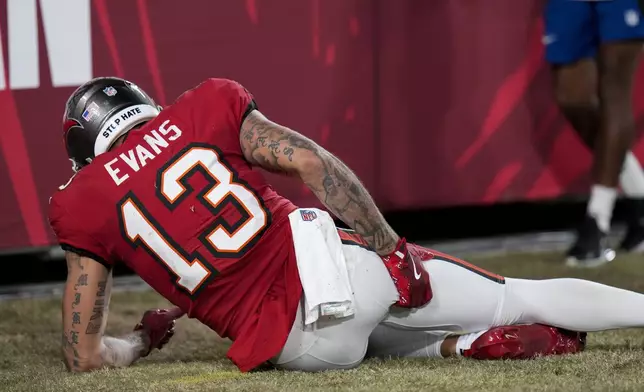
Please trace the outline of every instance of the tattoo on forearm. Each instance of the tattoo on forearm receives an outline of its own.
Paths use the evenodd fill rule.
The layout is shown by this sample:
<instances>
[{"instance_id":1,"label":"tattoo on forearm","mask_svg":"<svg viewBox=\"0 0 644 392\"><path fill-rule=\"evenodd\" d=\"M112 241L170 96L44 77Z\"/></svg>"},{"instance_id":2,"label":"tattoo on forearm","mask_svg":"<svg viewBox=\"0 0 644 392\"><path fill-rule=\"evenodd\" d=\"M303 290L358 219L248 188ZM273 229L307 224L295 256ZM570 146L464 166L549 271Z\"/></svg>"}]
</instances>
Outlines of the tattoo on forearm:
<instances>
[{"instance_id":1,"label":"tattoo on forearm","mask_svg":"<svg viewBox=\"0 0 644 392\"><path fill-rule=\"evenodd\" d=\"M94 306L92 315L89 320L95 320L99 321L102 317L103 312L104 308L104 301L102 300L96 300Z\"/></svg>"},{"instance_id":2,"label":"tattoo on forearm","mask_svg":"<svg viewBox=\"0 0 644 392\"><path fill-rule=\"evenodd\" d=\"M68 358L71 356L71 363L68 359L65 363L69 370L74 371L78 371L80 368L80 360L77 346L79 343L79 332L73 328L77 325L81 325L81 312L73 311L71 314L71 329L67 331L64 330L62 336L62 346ZM71 304L71 308L73 309L80 304L81 298L81 293L77 292L79 286L87 286L87 274L81 274L74 285L73 301ZM77 268L83 271L84 267L81 261L81 257L75 253L68 252L66 256L69 270Z\"/></svg>"},{"instance_id":3,"label":"tattoo on forearm","mask_svg":"<svg viewBox=\"0 0 644 392\"><path fill-rule=\"evenodd\" d=\"M328 153L320 155L322 172L318 175L314 175L304 181L326 207L363 237L372 248L382 255L389 254L394 248L399 237L388 224L376 206L372 198L353 172L337 158Z\"/></svg>"},{"instance_id":4,"label":"tattoo on forearm","mask_svg":"<svg viewBox=\"0 0 644 392\"><path fill-rule=\"evenodd\" d=\"M97 297L104 297L105 295L106 290L107 280L103 280L105 281L98 282L99 289L97 293Z\"/></svg>"},{"instance_id":5,"label":"tattoo on forearm","mask_svg":"<svg viewBox=\"0 0 644 392\"><path fill-rule=\"evenodd\" d=\"M62 339L62 343L64 351L71 350L72 352L72 361L71 366L67 360L65 363L69 370L78 370L80 366L79 363L79 355L77 350L74 345L78 343L78 335L72 335L71 339L63 330Z\"/></svg>"},{"instance_id":6,"label":"tattoo on forearm","mask_svg":"<svg viewBox=\"0 0 644 392\"><path fill-rule=\"evenodd\" d=\"M98 322L90 321L86 329L86 334L96 334L100 332L102 323L100 322Z\"/></svg>"},{"instance_id":7,"label":"tattoo on forearm","mask_svg":"<svg viewBox=\"0 0 644 392\"><path fill-rule=\"evenodd\" d=\"M99 288L96 296L97 296L89 323L86 330L86 334L95 334L100 332L102 324L104 312L105 312L105 294L107 281L102 281L98 283Z\"/></svg>"},{"instance_id":8,"label":"tattoo on forearm","mask_svg":"<svg viewBox=\"0 0 644 392\"><path fill-rule=\"evenodd\" d=\"M65 363L69 370L73 371L77 371L81 370L81 361L77 347L79 343L79 336L80 332L76 329L82 324L82 312L73 310L69 316L71 319L71 324L65 323L69 329L63 331L62 338L62 342L63 350L66 354L67 359ZM75 309L80 305L82 296L80 292L78 292L79 288L88 285L88 274L81 274L77 279L73 287L74 291L71 295L72 299L70 305L70 309ZM81 257L73 252L68 252L66 256L69 271L80 270L84 270Z\"/></svg>"},{"instance_id":9,"label":"tattoo on forearm","mask_svg":"<svg viewBox=\"0 0 644 392\"><path fill-rule=\"evenodd\" d=\"M80 304L81 294L79 293L75 293L75 297L73 302L72 303L72 309L76 307L76 306Z\"/></svg>"},{"instance_id":10,"label":"tattoo on forearm","mask_svg":"<svg viewBox=\"0 0 644 392\"><path fill-rule=\"evenodd\" d=\"M307 138L285 128L274 125L260 117L248 116L241 131L241 138L249 144L243 148L245 156L250 156L254 162L267 170L275 172L288 172L279 162L286 160L292 162L294 154L298 151L312 154L319 162L319 171L301 177L304 182L328 209L362 236L375 251L382 255L390 254L394 249L399 237L385 220L369 193L354 173L339 159L323 149Z\"/></svg>"},{"instance_id":11,"label":"tattoo on forearm","mask_svg":"<svg viewBox=\"0 0 644 392\"><path fill-rule=\"evenodd\" d=\"M84 274L80 275L74 287L76 291L79 288L77 287L86 286L87 286L88 282L87 284L88 275L87 274Z\"/></svg>"}]
</instances>

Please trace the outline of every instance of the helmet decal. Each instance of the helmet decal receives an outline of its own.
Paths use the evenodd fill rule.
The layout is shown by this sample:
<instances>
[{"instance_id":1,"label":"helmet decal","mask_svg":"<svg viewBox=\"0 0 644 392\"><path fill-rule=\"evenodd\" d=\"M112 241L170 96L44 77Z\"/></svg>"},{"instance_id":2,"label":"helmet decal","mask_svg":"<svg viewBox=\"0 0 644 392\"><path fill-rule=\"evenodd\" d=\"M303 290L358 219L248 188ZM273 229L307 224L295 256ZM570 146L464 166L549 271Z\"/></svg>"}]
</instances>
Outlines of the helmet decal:
<instances>
[{"instance_id":1,"label":"helmet decal","mask_svg":"<svg viewBox=\"0 0 644 392\"><path fill-rule=\"evenodd\" d=\"M100 115L100 109L98 105L94 102L91 102L85 110L82 115L82 118L87 122L88 122L97 117Z\"/></svg>"},{"instance_id":2,"label":"helmet decal","mask_svg":"<svg viewBox=\"0 0 644 392\"><path fill-rule=\"evenodd\" d=\"M108 96L113 96L117 94L117 90L113 87L111 86L109 86L102 90Z\"/></svg>"},{"instance_id":3,"label":"helmet decal","mask_svg":"<svg viewBox=\"0 0 644 392\"><path fill-rule=\"evenodd\" d=\"M140 123L151 120L160 113L156 107L144 104L141 105L129 106L110 116L109 121L105 122L99 133L94 145L94 154L97 156L107 151L117 138Z\"/></svg>"}]
</instances>

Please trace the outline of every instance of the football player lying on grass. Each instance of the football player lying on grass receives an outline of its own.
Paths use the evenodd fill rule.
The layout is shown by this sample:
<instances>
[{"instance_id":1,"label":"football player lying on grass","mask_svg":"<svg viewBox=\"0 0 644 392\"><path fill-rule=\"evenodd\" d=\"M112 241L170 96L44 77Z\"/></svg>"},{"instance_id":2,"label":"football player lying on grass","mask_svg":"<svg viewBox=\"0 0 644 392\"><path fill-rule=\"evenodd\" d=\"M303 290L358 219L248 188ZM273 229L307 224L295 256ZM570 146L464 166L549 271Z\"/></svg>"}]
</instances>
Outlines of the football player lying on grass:
<instances>
[{"instance_id":1,"label":"football player lying on grass","mask_svg":"<svg viewBox=\"0 0 644 392\"><path fill-rule=\"evenodd\" d=\"M457 258L406 242L391 228L356 175L338 158L300 133L267 119L258 109L253 96L236 81L211 78L181 95L173 104L161 110L150 97L133 83L117 78L97 78L78 88L67 101L63 122L64 140L75 174L50 200L50 222L67 257L68 275L63 302L64 350L70 370L85 371L106 366L125 366L163 346L173 333L174 319L184 312L233 342L227 355L242 371L249 371L269 361L278 368L309 371L354 368L362 362L369 346L369 356L438 356L454 354L477 358L522 357L580 351L583 346L583 332L644 326L644 304L644 295L579 279L532 280L505 278ZM111 286L111 267L122 262L180 310L147 312L134 332L121 338L104 337ZM314 208L300 208L276 192L257 168L288 175L304 183L328 210L354 230L339 230L328 212ZM440 331L466 334L453 338ZM382 156L383 160L395 161L397 156Z\"/></svg>"}]
</instances>

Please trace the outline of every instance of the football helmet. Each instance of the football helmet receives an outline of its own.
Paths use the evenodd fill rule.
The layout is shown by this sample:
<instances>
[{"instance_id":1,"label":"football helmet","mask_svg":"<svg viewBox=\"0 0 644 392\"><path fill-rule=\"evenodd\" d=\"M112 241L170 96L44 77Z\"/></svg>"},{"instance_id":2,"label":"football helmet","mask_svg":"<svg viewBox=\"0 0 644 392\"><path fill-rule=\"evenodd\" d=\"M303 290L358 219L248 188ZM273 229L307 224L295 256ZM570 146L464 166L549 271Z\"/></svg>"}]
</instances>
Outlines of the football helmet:
<instances>
[{"instance_id":1,"label":"football helmet","mask_svg":"<svg viewBox=\"0 0 644 392\"><path fill-rule=\"evenodd\" d=\"M161 109L150 96L134 84L126 80L114 77L101 77L90 80L74 91L67 101L63 118L63 136L68 156L71 161L75 172L90 163L97 156L107 151L119 137L136 126L152 119L158 115Z\"/></svg>"}]
</instances>

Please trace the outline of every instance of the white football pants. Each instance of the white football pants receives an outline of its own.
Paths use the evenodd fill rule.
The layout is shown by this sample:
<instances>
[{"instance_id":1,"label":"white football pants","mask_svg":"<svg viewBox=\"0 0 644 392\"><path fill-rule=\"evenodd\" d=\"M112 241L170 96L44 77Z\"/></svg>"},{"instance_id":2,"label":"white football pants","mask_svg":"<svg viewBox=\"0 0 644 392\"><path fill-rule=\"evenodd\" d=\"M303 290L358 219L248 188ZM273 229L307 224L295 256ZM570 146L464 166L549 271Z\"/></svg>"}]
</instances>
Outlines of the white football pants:
<instances>
[{"instance_id":1,"label":"white football pants","mask_svg":"<svg viewBox=\"0 0 644 392\"><path fill-rule=\"evenodd\" d=\"M272 362L282 369L310 371L353 368L361 363L370 344L370 355L399 354L413 356L424 355L424 345L430 345L450 332L459 333L477 332L504 325L540 323L576 331L593 331L644 326L644 295L584 280L566 278L545 280L505 279L462 263L451 257L437 257L423 263L429 273L434 298L422 308L411 310L390 307L398 300L397 291L384 264L376 254L358 246L343 245L355 300L355 315L341 319L321 319L309 326L304 326L301 310L298 314L283 350Z\"/></svg>"}]
</instances>

